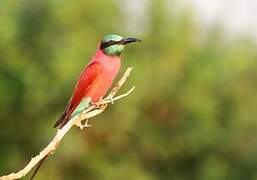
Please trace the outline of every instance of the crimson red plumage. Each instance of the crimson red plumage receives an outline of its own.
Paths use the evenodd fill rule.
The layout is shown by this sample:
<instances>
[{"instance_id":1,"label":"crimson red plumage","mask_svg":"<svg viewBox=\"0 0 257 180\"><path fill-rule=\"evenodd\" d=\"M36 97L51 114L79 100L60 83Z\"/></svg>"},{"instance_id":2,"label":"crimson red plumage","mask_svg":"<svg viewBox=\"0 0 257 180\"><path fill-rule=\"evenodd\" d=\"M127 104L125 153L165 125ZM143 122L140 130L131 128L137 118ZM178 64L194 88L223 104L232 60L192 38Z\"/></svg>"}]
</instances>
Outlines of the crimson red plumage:
<instances>
[{"instance_id":1,"label":"crimson red plumage","mask_svg":"<svg viewBox=\"0 0 257 180\"><path fill-rule=\"evenodd\" d=\"M120 68L120 56L109 56L104 54L102 50L98 49L94 58L90 62L84 69L81 74L79 79L75 87L74 93L59 120L55 123L54 127L60 126L59 128L63 127L69 120L71 115L84 97L90 97L93 102L97 102L100 98L104 96L112 84L112 83Z\"/></svg>"}]
</instances>

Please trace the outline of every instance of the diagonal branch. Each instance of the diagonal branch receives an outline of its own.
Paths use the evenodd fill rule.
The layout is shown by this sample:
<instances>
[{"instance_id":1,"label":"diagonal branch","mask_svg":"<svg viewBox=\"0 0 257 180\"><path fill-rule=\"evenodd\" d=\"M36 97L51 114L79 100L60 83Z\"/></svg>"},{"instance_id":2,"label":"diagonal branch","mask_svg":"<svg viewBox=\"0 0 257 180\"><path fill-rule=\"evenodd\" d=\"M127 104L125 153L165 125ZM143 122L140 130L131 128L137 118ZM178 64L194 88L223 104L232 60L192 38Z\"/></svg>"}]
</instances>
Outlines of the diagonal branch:
<instances>
[{"instance_id":1,"label":"diagonal branch","mask_svg":"<svg viewBox=\"0 0 257 180\"><path fill-rule=\"evenodd\" d=\"M126 93L116 97L115 96L119 90L123 85L127 79L130 74L132 67L129 67L121 78L111 91L107 97L101 100L97 103L92 105L76 116L71 119L64 127L58 130L55 136L50 142L37 156L33 157L30 161L23 169L18 171L19 172L8 174L10 175L5 175L0 177L0 180L9 180L18 179L23 177L32 170L32 168L36 166L39 162L47 156L54 154L60 142L65 135L74 125L79 127L82 129L89 126L86 121L86 124L83 125L82 122L83 121L93 117L101 113L107 108L108 104L113 103L113 102L122 98L128 95L133 91L135 87L132 88Z\"/></svg>"}]
</instances>

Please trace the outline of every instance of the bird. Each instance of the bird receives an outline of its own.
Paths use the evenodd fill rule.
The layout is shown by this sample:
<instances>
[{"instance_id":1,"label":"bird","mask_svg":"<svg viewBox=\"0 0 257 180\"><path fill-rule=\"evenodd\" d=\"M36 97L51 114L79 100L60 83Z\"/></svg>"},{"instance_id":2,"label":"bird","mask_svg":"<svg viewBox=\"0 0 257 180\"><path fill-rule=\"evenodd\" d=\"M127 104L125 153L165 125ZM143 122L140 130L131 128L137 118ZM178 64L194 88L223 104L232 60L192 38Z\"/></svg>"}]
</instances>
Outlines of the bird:
<instances>
[{"instance_id":1,"label":"bird","mask_svg":"<svg viewBox=\"0 0 257 180\"><path fill-rule=\"evenodd\" d=\"M119 71L121 64L121 55L126 45L135 42L139 42L142 40L135 38L123 38L122 36L115 34L111 34L103 37L103 38L98 45L96 53L90 61L88 65L85 66L80 75L75 87L73 94L70 99L63 112L59 119L54 123L54 128L58 127L60 129L65 126L68 121L73 117L77 115L92 104L100 100L107 92L111 86L115 78ZM47 155L39 162L37 166L30 179L33 180L35 176L42 164L48 156Z\"/></svg>"},{"instance_id":2,"label":"bird","mask_svg":"<svg viewBox=\"0 0 257 180\"><path fill-rule=\"evenodd\" d=\"M115 34L105 35L99 44L96 53L89 63L85 67L81 73L79 78L76 84L73 94L59 119L58 119L54 125L54 127L58 127L60 129L73 117L80 113L92 103L95 103L99 100L104 97L104 96L111 86L120 68L121 64L121 54L124 49L125 45L135 42L139 42L142 40L135 38L123 38L122 36Z\"/></svg>"}]
</instances>

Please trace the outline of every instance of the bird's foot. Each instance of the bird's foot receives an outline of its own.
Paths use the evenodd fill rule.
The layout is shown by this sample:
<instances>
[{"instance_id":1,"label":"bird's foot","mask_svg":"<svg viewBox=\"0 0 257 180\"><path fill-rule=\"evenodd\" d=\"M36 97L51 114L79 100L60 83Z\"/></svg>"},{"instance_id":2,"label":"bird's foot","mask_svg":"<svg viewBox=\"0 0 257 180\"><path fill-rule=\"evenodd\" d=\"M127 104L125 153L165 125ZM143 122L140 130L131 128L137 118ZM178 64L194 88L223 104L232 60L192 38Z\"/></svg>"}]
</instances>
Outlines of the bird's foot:
<instances>
[{"instance_id":1,"label":"bird's foot","mask_svg":"<svg viewBox=\"0 0 257 180\"><path fill-rule=\"evenodd\" d=\"M101 104L100 104L97 102L90 102L90 106L94 106L96 109L100 109L101 108Z\"/></svg>"},{"instance_id":2,"label":"bird's foot","mask_svg":"<svg viewBox=\"0 0 257 180\"><path fill-rule=\"evenodd\" d=\"M105 108L108 103L103 103L102 101L106 102L105 101L107 100L108 101L110 100L102 97L97 101L99 102L92 102L91 100L90 105L95 106L96 109L105 109Z\"/></svg>"},{"instance_id":3,"label":"bird's foot","mask_svg":"<svg viewBox=\"0 0 257 180\"><path fill-rule=\"evenodd\" d=\"M88 121L90 120L86 119L86 122L84 124L80 121L77 121L76 126L80 128L82 131L83 129L84 128L89 127L93 125L88 124Z\"/></svg>"}]
</instances>

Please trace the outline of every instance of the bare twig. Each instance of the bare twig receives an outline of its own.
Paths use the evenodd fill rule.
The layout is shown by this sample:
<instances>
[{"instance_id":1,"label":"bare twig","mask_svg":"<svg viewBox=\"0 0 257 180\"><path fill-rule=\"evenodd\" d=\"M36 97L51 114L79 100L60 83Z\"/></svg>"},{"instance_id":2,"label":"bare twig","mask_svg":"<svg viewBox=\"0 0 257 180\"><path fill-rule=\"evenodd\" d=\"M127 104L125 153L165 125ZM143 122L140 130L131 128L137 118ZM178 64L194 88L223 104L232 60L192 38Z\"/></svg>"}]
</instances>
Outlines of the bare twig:
<instances>
[{"instance_id":1,"label":"bare twig","mask_svg":"<svg viewBox=\"0 0 257 180\"><path fill-rule=\"evenodd\" d=\"M133 91L135 87L131 89L126 93L116 97L114 97L125 82L130 74L130 73L132 69L130 66L126 71L122 77L114 87L106 98L102 99L97 103L92 105L76 116L71 119L64 127L58 130L55 136L50 142L37 156L33 157L27 165L21 170L15 173L12 173L8 175L0 176L0 180L9 180L18 179L23 177L32 170L32 168L36 166L40 161L41 160L47 156L54 154L58 146L58 145L64 136L74 125L82 129L86 127L89 127L88 123L88 119L93 117L101 113L107 108L108 104L112 103L115 101L128 95ZM83 120L86 120L86 124L82 124Z\"/></svg>"}]
</instances>

